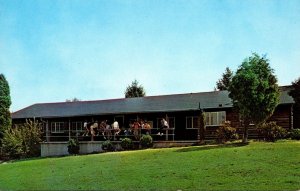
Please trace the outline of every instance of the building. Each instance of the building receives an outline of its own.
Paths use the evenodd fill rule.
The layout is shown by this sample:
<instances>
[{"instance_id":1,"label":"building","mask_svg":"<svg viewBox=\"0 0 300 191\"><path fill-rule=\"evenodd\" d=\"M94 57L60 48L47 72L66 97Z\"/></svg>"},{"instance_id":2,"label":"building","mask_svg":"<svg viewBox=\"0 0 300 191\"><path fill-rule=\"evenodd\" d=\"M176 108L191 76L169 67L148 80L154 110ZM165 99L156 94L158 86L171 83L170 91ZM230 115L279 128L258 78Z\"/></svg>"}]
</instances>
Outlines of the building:
<instances>
[{"instance_id":1,"label":"building","mask_svg":"<svg viewBox=\"0 0 300 191\"><path fill-rule=\"evenodd\" d=\"M129 125L134 121L147 121L151 127L151 135L153 135L154 141L161 142L176 142L195 143L199 137L199 132L198 117L200 113L200 109L204 110L206 118L206 139L211 139L215 138L215 131L224 120L231 121L231 125L241 131L239 114L234 110L228 91L214 91L212 92L207 92L144 97L134 98L128 98L93 101L87 101L52 103L35 104L20 110L12 114L13 124L21 123L28 119L32 119L39 120L43 122L44 141L42 145L42 150L45 145L65 144L70 138L77 138L80 142L90 144L95 144L105 140L106 137L101 134L94 136L83 136L85 131L84 122L100 123L101 121L108 120L108 125L117 120L122 131L120 134L112 138L112 140L118 140L124 136L124 131L129 129ZM270 120L287 129L293 128L293 99L288 94L289 86L280 87L281 92L279 104ZM162 118L168 119L169 127L163 130L163 136L157 134L160 127L160 122ZM250 128L249 138L256 138L257 134L255 128ZM145 133L143 129L139 129L139 134Z\"/></svg>"}]
</instances>

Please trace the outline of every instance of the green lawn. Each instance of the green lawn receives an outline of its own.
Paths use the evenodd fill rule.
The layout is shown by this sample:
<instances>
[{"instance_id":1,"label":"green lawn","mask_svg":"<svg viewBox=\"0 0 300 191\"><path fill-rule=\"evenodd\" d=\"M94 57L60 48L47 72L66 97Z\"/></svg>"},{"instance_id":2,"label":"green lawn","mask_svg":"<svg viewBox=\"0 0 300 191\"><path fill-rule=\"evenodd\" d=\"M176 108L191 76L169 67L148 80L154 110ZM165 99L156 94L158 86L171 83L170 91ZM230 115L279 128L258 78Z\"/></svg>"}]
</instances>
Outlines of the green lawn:
<instances>
[{"instance_id":1,"label":"green lawn","mask_svg":"<svg viewBox=\"0 0 300 191\"><path fill-rule=\"evenodd\" d=\"M137 151L120 152L68 157L37 159L4 164L0 164L0 190L300 190L300 141L281 141L276 143L253 142L248 145L244 146L237 144L231 144L223 146L200 146L179 148L161 149L152 149Z\"/></svg>"}]
</instances>

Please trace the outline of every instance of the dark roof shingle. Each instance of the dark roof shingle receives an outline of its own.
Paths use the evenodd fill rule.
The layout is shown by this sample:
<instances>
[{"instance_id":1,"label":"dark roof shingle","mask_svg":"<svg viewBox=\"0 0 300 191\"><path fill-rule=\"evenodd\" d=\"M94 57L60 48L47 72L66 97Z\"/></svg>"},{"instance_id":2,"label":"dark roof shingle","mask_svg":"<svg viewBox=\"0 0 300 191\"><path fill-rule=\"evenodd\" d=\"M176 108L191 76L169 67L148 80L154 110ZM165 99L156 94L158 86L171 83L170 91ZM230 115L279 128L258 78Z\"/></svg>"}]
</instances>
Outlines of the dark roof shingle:
<instances>
[{"instance_id":1,"label":"dark roof shingle","mask_svg":"<svg viewBox=\"0 0 300 191\"><path fill-rule=\"evenodd\" d=\"M161 112L186 111L191 110L197 110L200 102L202 108L206 109L213 108L218 108L220 107L225 108L232 107L231 99L228 96L228 91L214 91L212 92L193 93L185 94L179 94L159 96L153 96L134 98L113 99L109 100L90 101L68 102L35 104L33 105L18 111L12 114L13 119L40 117L45 118L65 117L84 116L95 115L118 114L134 113ZM293 103L293 99L287 94L289 87L281 87L280 104L288 104Z\"/></svg>"}]
</instances>

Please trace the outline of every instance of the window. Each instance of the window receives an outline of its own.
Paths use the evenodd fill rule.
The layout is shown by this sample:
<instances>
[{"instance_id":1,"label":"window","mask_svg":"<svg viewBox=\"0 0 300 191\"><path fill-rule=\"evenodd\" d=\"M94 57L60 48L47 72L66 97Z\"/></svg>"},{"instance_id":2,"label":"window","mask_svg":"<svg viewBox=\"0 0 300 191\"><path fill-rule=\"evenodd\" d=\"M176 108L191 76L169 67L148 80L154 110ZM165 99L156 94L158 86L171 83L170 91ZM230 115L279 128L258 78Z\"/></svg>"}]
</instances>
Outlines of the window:
<instances>
[{"instance_id":1,"label":"window","mask_svg":"<svg viewBox=\"0 0 300 191\"><path fill-rule=\"evenodd\" d=\"M218 112L205 112L206 120L206 125L209 126L217 126L223 123L224 121L225 123L226 117L226 113L225 111L222 111Z\"/></svg>"},{"instance_id":2,"label":"window","mask_svg":"<svg viewBox=\"0 0 300 191\"><path fill-rule=\"evenodd\" d=\"M82 132L86 129L83 129L83 122L72 122L71 126L71 130L74 132Z\"/></svg>"},{"instance_id":3,"label":"window","mask_svg":"<svg viewBox=\"0 0 300 191\"><path fill-rule=\"evenodd\" d=\"M186 127L187 129L191 129L198 128L198 117L194 116L188 116L190 117L186 117Z\"/></svg>"},{"instance_id":4,"label":"window","mask_svg":"<svg viewBox=\"0 0 300 191\"><path fill-rule=\"evenodd\" d=\"M175 128L175 117L169 117L165 120L167 120L169 127L170 128ZM160 128L161 126L161 119L163 118L157 118L157 128Z\"/></svg>"},{"instance_id":5,"label":"window","mask_svg":"<svg viewBox=\"0 0 300 191\"><path fill-rule=\"evenodd\" d=\"M64 122L51 122L51 132L54 133L63 133L64 131Z\"/></svg>"}]
</instances>

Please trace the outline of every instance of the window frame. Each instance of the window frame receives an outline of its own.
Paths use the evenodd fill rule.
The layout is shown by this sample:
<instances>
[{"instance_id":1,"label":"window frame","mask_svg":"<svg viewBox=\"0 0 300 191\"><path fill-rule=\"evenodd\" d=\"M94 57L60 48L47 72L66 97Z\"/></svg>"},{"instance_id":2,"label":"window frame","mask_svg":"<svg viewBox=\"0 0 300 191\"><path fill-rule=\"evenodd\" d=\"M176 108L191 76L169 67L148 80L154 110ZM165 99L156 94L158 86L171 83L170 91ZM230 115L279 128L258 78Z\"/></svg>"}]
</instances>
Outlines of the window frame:
<instances>
[{"instance_id":1,"label":"window frame","mask_svg":"<svg viewBox=\"0 0 300 191\"><path fill-rule=\"evenodd\" d=\"M64 133L65 131L65 122L51 122L51 133ZM54 132L53 130L54 128Z\"/></svg>"},{"instance_id":2,"label":"window frame","mask_svg":"<svg viewBox=\"0 0 300 191\"><path fill-rule=\"evenodd\" d=\"M81 121L74 121L72 122L71 123L71 131L74 132L84 132L85 130L83 124L83 122ZM79 129L78 125L79 123L81 127ZM75 129L73 125L75 124Z\"/></svg>"},{"instance_id":3,"label":"window frame","mask_svg":"<svg viewBox=\"0 0 300 191\"><path fill-rule=\"evenodd\" d=\"M224 122L226 121L226 111L213 111L211 112L205 112L205 120L206 126L211 127L219 126ZM218 124L215 124L211 123L215 120L212 118L212 114L213 114L216 113L217 115L217 119L216 119ZM209 115L209 119L210 123L208 123L207 118L208 114ZM222 119L223 114L222 116L223 113L224 115L224 119Z\"/></svg>"},{"instance_id":4,"label":"window frame","mask_svg":"<svg viewBox=\"0 0 300 191\"><path fill-rule=\"evenodd\" d=\"M198 129L198 125L197 124L199 119L198 118L200 117L196 116L186 116L186 129ZM192 124L192 127L188 127L188 119L191 119L192 121L191 126ZM196 124L194 124L194 118L196 120Z\"/></svg>"}]
</instances>

